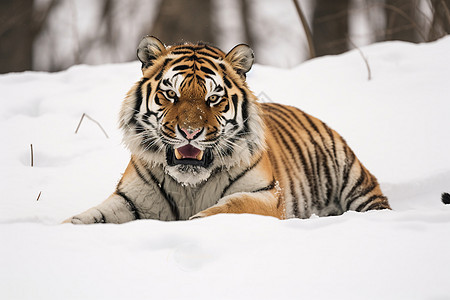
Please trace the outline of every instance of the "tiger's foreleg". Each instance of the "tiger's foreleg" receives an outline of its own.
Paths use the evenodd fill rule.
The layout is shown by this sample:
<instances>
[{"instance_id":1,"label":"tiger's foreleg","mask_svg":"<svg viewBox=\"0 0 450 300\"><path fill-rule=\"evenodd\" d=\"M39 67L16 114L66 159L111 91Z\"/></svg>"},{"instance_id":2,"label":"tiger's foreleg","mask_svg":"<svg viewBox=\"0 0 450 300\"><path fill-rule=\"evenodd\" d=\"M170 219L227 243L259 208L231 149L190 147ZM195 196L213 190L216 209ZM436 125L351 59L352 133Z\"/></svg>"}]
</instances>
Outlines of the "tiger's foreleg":
<instances>
[{"instance_id":1,"label":"tiger's foreleg","mask_svg":"<svg viewBox=\"0 0 450 300\"><path fill-rule=\"evenodd\" d=\"M105 201L99 205L89 209L83 213L73 216L62 223L82 224L105 223L123 223L131 221L137 219L136 213L137 215L136 209L132 203L125 197L115 193L108 197Z\"/></svg>"},{"instance_id":2,"label":"tiger's foreleg","mask_svg":"<svg viewBox=\"0 0 450 300\"><path fill-rule=\"evenodd\" d=\"M198 213L189 219L192 219L210 216L223 213L227 213L242 214L242 213L255 214L267 216L272 216L280 219L284 219L284 203L280 194L273 190L261 192L242 192L229 195L220 199L217 204L209 208Z\"/></svg>"}]
</instances>

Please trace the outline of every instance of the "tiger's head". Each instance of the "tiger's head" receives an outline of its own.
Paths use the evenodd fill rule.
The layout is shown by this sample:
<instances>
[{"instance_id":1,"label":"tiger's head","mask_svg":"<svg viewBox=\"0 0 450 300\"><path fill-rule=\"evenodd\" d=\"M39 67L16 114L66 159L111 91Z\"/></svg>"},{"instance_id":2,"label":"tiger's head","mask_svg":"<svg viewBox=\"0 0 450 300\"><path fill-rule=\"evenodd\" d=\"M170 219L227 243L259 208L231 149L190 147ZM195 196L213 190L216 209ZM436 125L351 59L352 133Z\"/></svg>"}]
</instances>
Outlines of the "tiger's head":
<instances>
[{"instance_id":1,"label":"tiger's head","mask_svg":"<svg viewBox=\"0 0 450 300\"><path fill-rule=\"evenodd\" d=\"M120 115L120 126L124 134L124 142L133 154L146 162L151 166L162 166L165 172L180 183L194 186L206 180L216 171L232 168L237 165L249 165L264 148L264 127L260 114L260 109L255 97L248 88L244 76L250 69L254 60L253 52L247 45L241 44L236 46L227 54L215 47L203 43L166 46L155 37L145 37L138 46L137 55L142 64L143 78L132 87L123 103Z\"/></svg>"}]
</instances>

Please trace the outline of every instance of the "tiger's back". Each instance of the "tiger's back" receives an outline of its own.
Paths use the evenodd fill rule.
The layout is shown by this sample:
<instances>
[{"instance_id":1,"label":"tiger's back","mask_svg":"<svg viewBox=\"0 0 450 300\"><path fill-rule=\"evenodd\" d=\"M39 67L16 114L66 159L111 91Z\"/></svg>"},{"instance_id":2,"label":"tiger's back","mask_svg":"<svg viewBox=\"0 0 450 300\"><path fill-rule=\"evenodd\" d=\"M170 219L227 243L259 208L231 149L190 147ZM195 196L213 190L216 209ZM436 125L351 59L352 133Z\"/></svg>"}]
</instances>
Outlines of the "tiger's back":
<instances>
[{"instance_id":1,"label":"tiger's back","mask_svg":"<svg viewBox=\"0 0 450 300\"><path fill-rule=\"evenodd\" d=\"M340 135L318 119L313 117L294 107L273 103L262 103L261 107L263 112L263 118L267 128L266 140L268 153L275 176L279 182L286 206L286 218L298 217L306 218L314 214L321 216L338 215L348 210L364 211L374 209L390 209L387 198L383 195L376 179L361 163Z\"/></svg>"}]
</instances>

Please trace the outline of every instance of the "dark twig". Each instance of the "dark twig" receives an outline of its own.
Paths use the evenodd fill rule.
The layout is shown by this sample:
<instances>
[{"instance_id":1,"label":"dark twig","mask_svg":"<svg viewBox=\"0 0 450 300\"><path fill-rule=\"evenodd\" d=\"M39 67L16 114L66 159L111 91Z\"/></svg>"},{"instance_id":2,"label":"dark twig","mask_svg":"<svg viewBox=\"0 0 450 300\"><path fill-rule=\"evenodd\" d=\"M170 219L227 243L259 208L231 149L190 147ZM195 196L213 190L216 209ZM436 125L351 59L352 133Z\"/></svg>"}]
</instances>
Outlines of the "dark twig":
<instances>
[{"instance_id":1,"label":"dark twig","mask_svg":"<svg viewBox=\"0 0 450 300\"><path fill-rule=\"evenodd\" d=\"M106 132L99 122L95 120L85 113L83 113L80 120L78 125L75 131L75 134L77 134L82 122L84 118L85 117L92 121L92 122L96 123L103 132L105 134L106 138L109 138L108 134Z\"/></svg>"},{"instance_id":2,"label":"dark twig","mask_svg":"<svg viewBox=\"0 0 450 300\"><path fill-rule=\"evenodd\" d=\"M311 30L308 24L304 14L297 0L293 0L293 2L297 11L297 13L299 16L306 35L309 48L310 59L315 57L315 50L313 42Z\"/></svg>"},{"instance_id":3,"label":"dark twig","mask_svg":"<svg viewBox=\"0 0 450 300\"><path fill-rule=\"evenodd\" d=\"M37 201L39 201L42 191L40 191L38 196L36 200Z\"/></svg>"},{"instance_id":4,"label":"dark twig","mask_svg":"<svg viewBox=\"0 0 450 300\"><path fill-rule=\"evenodd\" d=\"M371 71L370 66L367 59L364 54L359 47L356 46L350 38L349 36L348 39L348 40L351 46L355 48L359 53L364 61L365 64L368 72L368 79L370 82L371 78Z\"/></svg>"},{"instance_id":5,"label":"dark twig","mask_svg":"<svg viewBox=\"0 0 450 300\"><path fill-rule=\"evenodd\" d=\"M35 166L34 165L34 159L33 146L34 145L30 144L31 154L31 167Z\"/></svg>"}]
</instances>

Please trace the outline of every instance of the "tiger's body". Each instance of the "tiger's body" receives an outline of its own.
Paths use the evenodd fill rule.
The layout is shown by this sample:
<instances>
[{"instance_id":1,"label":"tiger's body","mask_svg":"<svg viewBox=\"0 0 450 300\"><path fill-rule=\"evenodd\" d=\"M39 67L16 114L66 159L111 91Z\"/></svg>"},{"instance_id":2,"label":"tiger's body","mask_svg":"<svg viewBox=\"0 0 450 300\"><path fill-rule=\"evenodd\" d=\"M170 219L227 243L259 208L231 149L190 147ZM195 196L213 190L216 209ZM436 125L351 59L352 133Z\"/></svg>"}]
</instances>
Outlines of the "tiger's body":
<instances>
[{"instance_id":1,"label":"tiger's body","mask_svg":"<svg viewBox=\"0 0 450 300\"><path fill-rule=\"evenodd\" d=\"M321 216L338 215L348 210L364 211L374 209L390 209L387 199L382 193L376 179L359 161L343 139L321 121L293 107L271 103L260 104L245 83L245 74L253 64L253 52L245 45L238 45L227 54L216 48L205 44L189 44L166 47L156 38L146 36L138 47L138 56L142 63L143 78L128 92L120 113L120 126L124 133L124 142L132 153L130 162L114 193L103 203L67 220L72 223L125 222L138 219L183 220L223 213L250 213L285 218L307 218L314 214Z\"/></svg>"}]
</instances>

